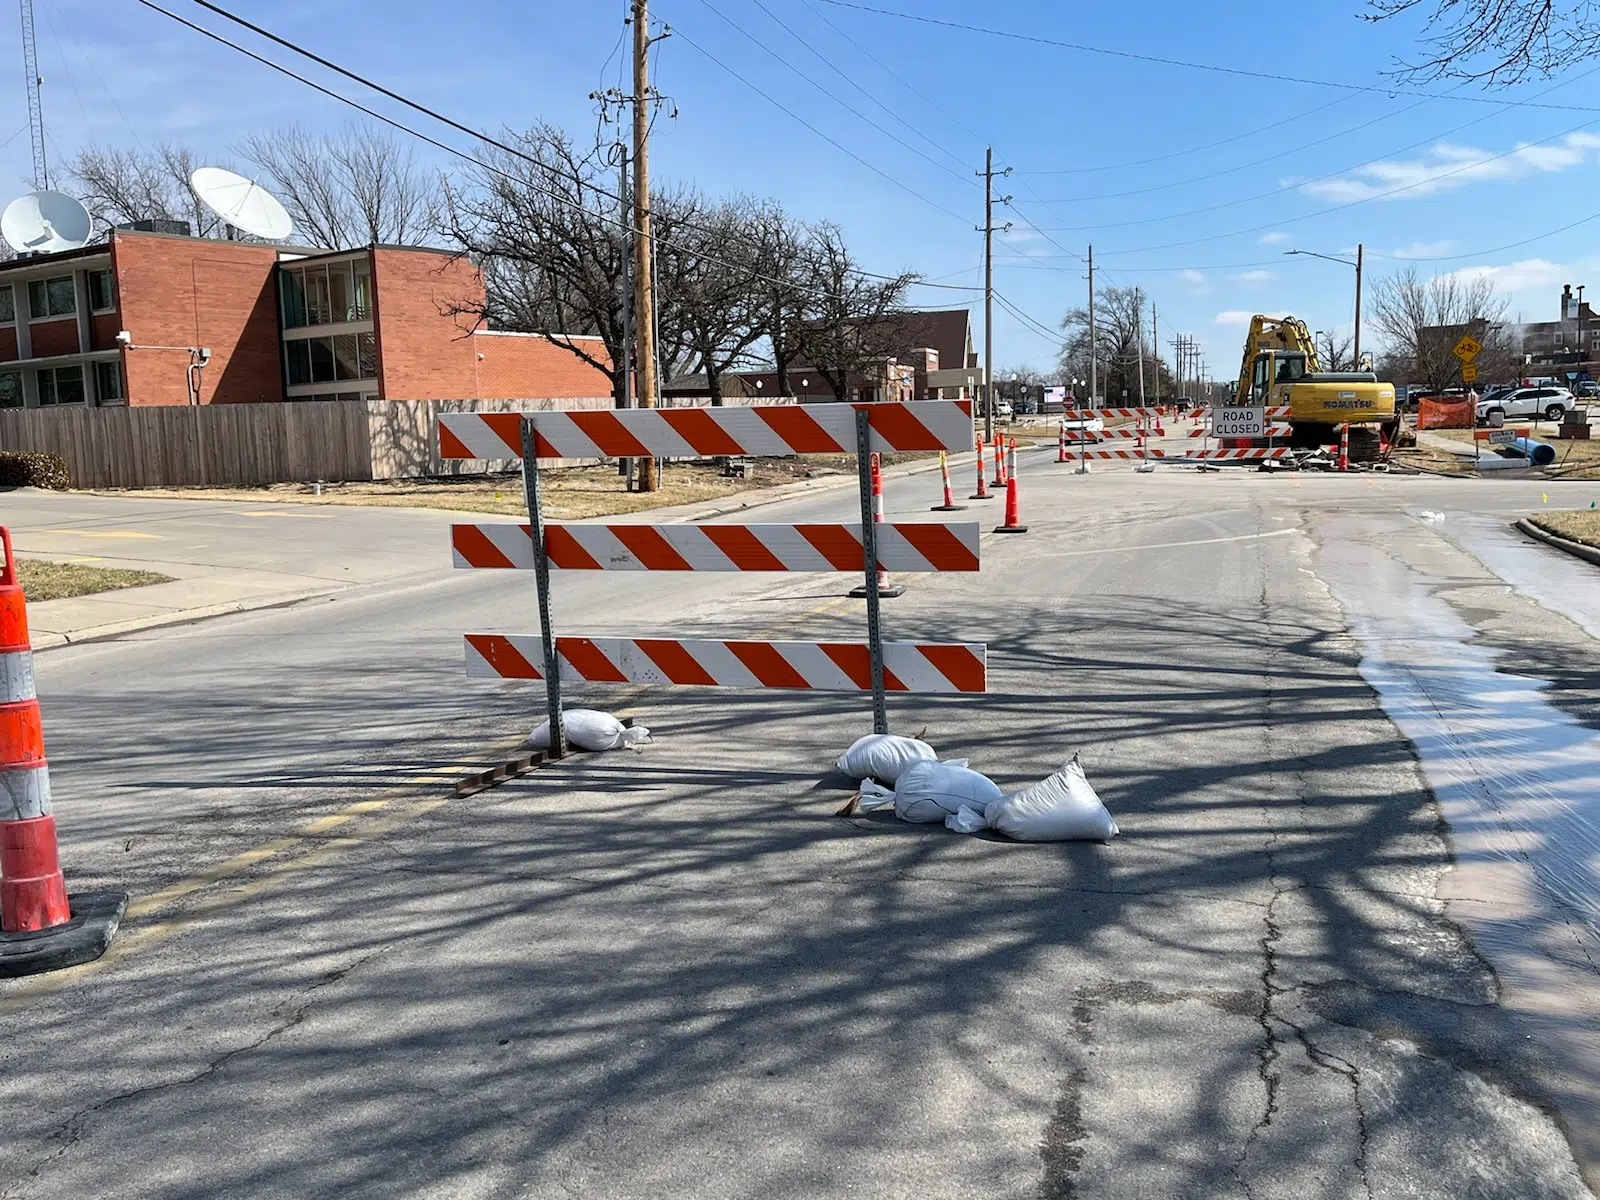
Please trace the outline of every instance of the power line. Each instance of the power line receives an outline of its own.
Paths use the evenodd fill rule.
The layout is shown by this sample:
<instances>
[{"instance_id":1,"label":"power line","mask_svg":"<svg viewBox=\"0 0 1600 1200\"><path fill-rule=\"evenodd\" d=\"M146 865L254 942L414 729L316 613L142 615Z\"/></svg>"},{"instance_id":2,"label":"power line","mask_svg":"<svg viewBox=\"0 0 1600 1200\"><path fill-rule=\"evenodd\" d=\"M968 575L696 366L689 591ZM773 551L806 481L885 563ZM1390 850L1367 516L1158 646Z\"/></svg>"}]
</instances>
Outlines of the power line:
<instances>
[{"instance_id":1,"label":"power line","mask_svg":"<svg viewBox=\"0 0 1600 1200\"><path fill-rule=\"evenodd\" d=\"M1115 253L1127 255L1154 252L1221 240L1312 219L1399 194L1499 161L1530 148L1548 143L1600 124L1600 119L1596 119L1533 142L1526 143L1491 157L1462 165L1449 171L1378 193L1307 213L1239 230L1176 242L1119 251Z\"/></svg>"},{"instance_id":2,"label":"power line","mask_svg":"<svg viewBox=\"0 0 1600 1200\"><path fill-rule=\"evenodd\" d=\"M900 83L927 105L977 142L985 142L985 136L973 130L959 118L940 106L937 102L896 71L892 66L863 46L819 10L811 0L801 0L815 16L888 75Z\"/></svg>"},{"instance_id":3,"label":"power line","mask_svg":"<svg viewBox=\"0 0 1600 1200\"><path fill-rule=\"evenodd\" d=\"M970 183L970 179L964 172L968 165L967 160L950 150L923 132L876 97L775 13L761 0L750 0L763 12L816 58L863 96L927 144L963 168L963 172L950 171L964 182ZM795 68L780 56L773 54L783 63L827 95L831 95L807 75ZM900 144L920 156L923 152L898 138L893 138ZM711 7L708 0L700 0L707 8ZM882 129L874 123L868 121L875 128Z\"/></svg>"},{"instance_id":4,"label":"power line","mask_svg":"<svg viewBox=\"0 0 1600 1200\"><path fill-rule=\"evenodd\" d=\"M880 8L848 0L820 0L825 3L839 7L972 33L1156 65L1171 66L1279 83L1289 83L1337 89L1354 93L1424 96L1434 99L1454 99L1465 102L1586 112L1600 112L1600 108L1588 106L1541 104L1529 101L1509 101L1477 96L1430 93L1411 88L1365 85L1271 73L1120 50L961 23L922 15Z\"/></svg>"},{"instance_id":5,"label":"power line","mask_svg":"<svg viewBox=\"0 0 1600 1200\"><path fill-rule=\"evenodd\" d=\"M1204 207L1181 212L1098 225L1072 226L1058 227L1065 232L1083 232L1103 229L1120 228L1156 223L1204 214L1268 198L1304 188L1312 184L1329 181L1362 169L1388 160L1396 155L1403 154L1435 142L1490 119L1498 114L1491 113L1463 122L1441 132L1433 134L1359 163L1323 175L1281 186L1268 191L1225 201ZM1574 83L1600 72L1600 66L1596 66L1567 82ZM1428 101L1420 101L1391 115L1399 115L1420 106ZM1115 196L1139 194L1136 192L1114 194L1106 197L1089 197L1084 199L1111 198ZM1293 153L1309 147L1303 146L1286 153ZM1482 165L1496 159L1489 159L1473 165ZM1231 173L1224 171L1212 176L1201 178L1213 178L1218 175ZM1551 88L1537 94L1547 94L1556 88ZM1144 191L1161 190L1158 188L1144 189ZM1565 134L1558 134L1554 137L1568 136ZM1494 157L1505 157L1504 153ZM1353 129L1344 132L1354 132L1357 130ZM1515 149L1505 154L1515 153ZM1535 146L1541 143L1530 143ZM1259 162L1271 161L1264 159ZM1577 131L1572 129L1568 133ZM1344 136L1340 134L1332 136ZM1059 201L1065 203L1070 201Z\"/></svg>"},{"instance_id":6,"label":"power line","mask_svg":"<svg viewBox=\"0 0 1600 1200\"><path fill-rule=\"evenodd\" d=\"M1158 163L1206 151L1255 137L1286 125L1298 123L1313 115L1348 102L1352 97L1340 96L1302 113L1280 119L1265 125L1210 143L1124 163L1075 168L1017 170L1015 174L1045 176L1086 174L1125 170Z\"/></svg>"},{"instance_id":7,"label":"power line","mask_svg":"<svg viewBox=\"0 0 1600 1200\"><path fill-rule=\"evenodd\" d=\"M196 32L355 110L455 157L543 195L567 207L579 210L601 224L638 235L640 231L629 221L620 221L592 211L556 192L525 179L519 179L496 166L334 91L219 34L166 9L152 0L136 0L142 5ZM517 158L566 178L580 182L595 193L617 201L616 196L591 182L567 175L526 153L470 130L440 116L445 123L462 129ZM421 106L366 81L354 73L335 67L340 72L359 82L396 97L402 103L422 111ZM792 287L794 282L750 271L751 278ZM713 255L701 253L697 256L708 262L741 270L745 269ZM861 277L882 280L893 280L897 277L856 270ZM930 284L925 286L962 291L977 291L981 289L942 284ZM799 286L797 290L824 296L832 295L820 289ZM304 56L316 58L311 52L283 43ZM194 0L208 8L216 7L203 0ZM685 224L686 228L705 229ZM283 41L269 34L272 40Z\"/></svg>"},{"instance_id":8,"label":"power line","mask_svg":"<svg viewBox=\"0 0 1600 1200\"><path fill-rule=\"evenodd\" d=\"M1511 243L1496 247L1457 255L1437 256L1416 256L1390 255L1368 250L1368 255L1392 261L1433 262L1459 261L1469 258L1475 258L1519 248L1571 230L1600 218L1600 213L1594 213L1557 228Z\"/></svg>"},{"instance_id":9,"label":"power line","mask_svg":"<svg viewBox=\"0 0 1600 1200\"><path fill-rule=\"evenodd\" d=\"M965 223L968 219L938 203L896 177L853 152L722 61L679 29L675 29L674 34L728 74L817 136L850 158L901 190L959 221Z\"/></svg>"}]
</instances>

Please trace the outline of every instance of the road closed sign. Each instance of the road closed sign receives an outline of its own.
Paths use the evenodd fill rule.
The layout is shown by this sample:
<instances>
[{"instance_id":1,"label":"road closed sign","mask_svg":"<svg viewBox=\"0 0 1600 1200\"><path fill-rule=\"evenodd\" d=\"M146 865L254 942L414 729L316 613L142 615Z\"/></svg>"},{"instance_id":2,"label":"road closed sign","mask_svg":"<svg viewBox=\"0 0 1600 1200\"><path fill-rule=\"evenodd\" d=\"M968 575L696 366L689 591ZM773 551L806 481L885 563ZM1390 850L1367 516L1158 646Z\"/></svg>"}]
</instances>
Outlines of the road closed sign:
<instances>
[{"instance_id":1,"label":"road closed sign","mask_svg":"<svg viewBox=\"0 0 1600 1200\"><path fill-rule=\"evenodd\" d=\"M1266 436L1266 408L1262 406L1227 406L1214 409L1212 419L1212 436L1219 438L1258 438Z\"/></svg>"}]
</instances>

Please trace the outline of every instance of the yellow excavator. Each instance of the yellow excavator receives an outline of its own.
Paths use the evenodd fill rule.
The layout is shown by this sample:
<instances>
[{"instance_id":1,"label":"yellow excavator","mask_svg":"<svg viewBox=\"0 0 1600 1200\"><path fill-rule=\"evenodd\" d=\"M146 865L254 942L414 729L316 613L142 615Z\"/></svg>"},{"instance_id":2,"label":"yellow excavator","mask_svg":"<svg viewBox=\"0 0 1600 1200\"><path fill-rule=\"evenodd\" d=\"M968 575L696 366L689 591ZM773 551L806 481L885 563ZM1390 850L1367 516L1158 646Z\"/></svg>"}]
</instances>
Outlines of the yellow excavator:
<instances>
[{"instance_id":1,"label":"yellow excavator","mask_svg":"<svg viewBox=\"0 0 1600 1200\"><path fill-rule=\"evenodd\" d=\"M1371 461L1378 458L1383 437L1392 441L1397 425L1394 386L1380 382L1372 371L1323 372L1313 337L1304 322L1292 316L1274 317L1258 314L1252 318L1245 346L1234 404L1245 406L1289 407L1290 447L1307 449L1338 444L1341 426L1350 425L1349 448L1352 461Z\"/></svg>"}]
</instances>

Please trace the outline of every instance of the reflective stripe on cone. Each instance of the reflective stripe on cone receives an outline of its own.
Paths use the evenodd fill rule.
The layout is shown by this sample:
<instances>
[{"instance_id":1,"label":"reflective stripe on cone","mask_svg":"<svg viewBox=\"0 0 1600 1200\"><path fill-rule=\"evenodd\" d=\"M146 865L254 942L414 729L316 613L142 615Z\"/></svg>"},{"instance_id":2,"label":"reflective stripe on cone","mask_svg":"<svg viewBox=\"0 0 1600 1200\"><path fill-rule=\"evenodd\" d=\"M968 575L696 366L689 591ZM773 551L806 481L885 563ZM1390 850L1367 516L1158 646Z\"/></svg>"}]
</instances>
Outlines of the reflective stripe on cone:
<instances>
[{"instance_id":1,"label":"reflective stripe on cone","mask_svg":"<svg viewBox=\"0 0 1600 1200\"><path fill-rule=\"evenodd\" d=\"M0 769L0 821L33 819L51 814L53 810L48 767L39 767L19 769Z\"/></svg>"},{"instance_id":2,"label":"reflective stripe on cone","mask_svg":"<svg viewBox=\"0 0 1600 1200\"><path fill-rule=\"evenodd\" d=\"M30 651L0 652L0 704L12 704L36 699L36 689Z\"/></svg>"}]
</instances>

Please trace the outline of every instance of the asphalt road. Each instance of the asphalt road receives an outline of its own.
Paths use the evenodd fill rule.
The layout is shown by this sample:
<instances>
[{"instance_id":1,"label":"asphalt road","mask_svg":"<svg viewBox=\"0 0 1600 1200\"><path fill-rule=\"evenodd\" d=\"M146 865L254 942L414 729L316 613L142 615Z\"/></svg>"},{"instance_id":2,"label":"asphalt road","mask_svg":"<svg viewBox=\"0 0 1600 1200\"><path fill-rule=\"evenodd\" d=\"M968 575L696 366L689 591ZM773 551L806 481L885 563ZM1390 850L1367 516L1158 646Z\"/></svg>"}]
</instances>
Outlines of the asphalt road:
<instances>
[{"instance_id":1,"label":"asphalt road","mask_svg":"<svg viewBox=\"0 0 1600 1200\"><path fill-rule=\"evenodd\" d=\"M405 558L410 568L328 600L40 654L38 671L70 885L128 887L134 913L110 957L89 968L0 987L0 1196L1165 1197L1583 1197L1596 1177L1594 948L1583 865L1555 852L1496 855L1484 821L1445 825L1460 797L1436 780L1432 735L1401 736L1394 678L1452 686L1455 646L1476 646L1583 744L1600 726L1599 619L1572 597L1575 564L1542 548L1529 560L1503 524L1541 504L1538 483L1070 472L1025 455L1027 536L985 538L982 574L922 576L886 608L886 636L988 641L990 695L890 699L892 723L1012 786L1038 779L1076 751L1123 831L1111 845L1014 845L872 815L843 820L832 759L871 723L860 697L691 690L579 688L572 701L628 710L656 732L645 752L577 758L463 801L445 783L519 739L538 718L531 692L461 677L461 632L537 629L530 577L453 571L434 531L361 512L363 552ZM555 620L562 632L861 638L862 610L842 577L576 575L561 577ZM761 520L848 519L854 500L837 491L761 511ZM924 514L937 485L925 475L890 490L890 514ZM1569 775L1564 832L1584 830L1591 772ZM1530 846L1547 811L1503 810L1497 828ZM353 536L334 520L305 544L332 553ZM1494 747L1475 747L1476 771L1494 779Z\"/></svg>"}]
</instances>

